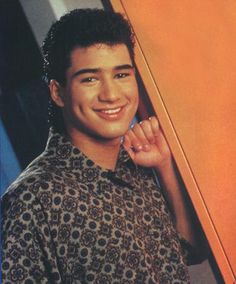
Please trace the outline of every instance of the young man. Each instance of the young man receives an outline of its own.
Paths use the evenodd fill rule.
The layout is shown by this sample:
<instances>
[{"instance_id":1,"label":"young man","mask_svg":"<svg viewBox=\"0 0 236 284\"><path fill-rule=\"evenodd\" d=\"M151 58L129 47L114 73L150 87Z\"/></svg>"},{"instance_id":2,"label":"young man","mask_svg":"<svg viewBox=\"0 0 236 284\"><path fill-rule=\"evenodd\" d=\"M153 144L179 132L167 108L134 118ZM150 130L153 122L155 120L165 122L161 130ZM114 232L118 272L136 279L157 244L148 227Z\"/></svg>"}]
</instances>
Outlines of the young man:
<instances>
[{"instance_id":1,"label":"young man","mask_svg":"<svg viewBox=\"0 0 236 284\"><path fill-rule=\"evenodd\" d=\"M192 227L175 172L169 148L155 117L141 122L129 130L129 126L137 109L139 96L134 67L133 35L128 24L120 14L98 10L76 10L64 16L51 27L43 46L43 51L45 62L45 75L49 85L51 97L51 118L52 126L46 149L37 159L33 161L9 189L4 197L3 256L2 263L3 283L188 283L189 279L184 257L183 245L190 247L195 245ZM155 168L164 187L171 214L160 189L156 184L151 167Z\"/></svg>"}]
</instances>

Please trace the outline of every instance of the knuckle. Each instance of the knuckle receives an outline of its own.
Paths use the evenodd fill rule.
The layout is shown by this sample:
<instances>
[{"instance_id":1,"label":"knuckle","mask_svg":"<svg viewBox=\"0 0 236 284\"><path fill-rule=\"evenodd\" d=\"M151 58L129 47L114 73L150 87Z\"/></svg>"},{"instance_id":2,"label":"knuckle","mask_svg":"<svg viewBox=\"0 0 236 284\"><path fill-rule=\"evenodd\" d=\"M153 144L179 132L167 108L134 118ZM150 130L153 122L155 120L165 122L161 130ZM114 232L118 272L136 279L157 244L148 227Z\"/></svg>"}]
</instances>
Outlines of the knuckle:
<instances>
[{"instance_id":1,"label":"knuckle","mask_svg":"<svg viewBox=\"0 0 236 284\"><path fill-rule=\"evenodd\" d=\"M132 129L134 133L138 133L142 127L140 124L141 123L138 123L134 125L133 129Z\"/></svg>"},{"instance_id":2,"label":"knuckle","mask_svg":"<svg viewBox=\"0 0 236 284\"><path fill-rule=\"evenodd\" d=\"M139 121L139 125L143 128L149 127L150 123L150 121L148 120L144 120L140 122Z\"/></svg>"}]
</instances>

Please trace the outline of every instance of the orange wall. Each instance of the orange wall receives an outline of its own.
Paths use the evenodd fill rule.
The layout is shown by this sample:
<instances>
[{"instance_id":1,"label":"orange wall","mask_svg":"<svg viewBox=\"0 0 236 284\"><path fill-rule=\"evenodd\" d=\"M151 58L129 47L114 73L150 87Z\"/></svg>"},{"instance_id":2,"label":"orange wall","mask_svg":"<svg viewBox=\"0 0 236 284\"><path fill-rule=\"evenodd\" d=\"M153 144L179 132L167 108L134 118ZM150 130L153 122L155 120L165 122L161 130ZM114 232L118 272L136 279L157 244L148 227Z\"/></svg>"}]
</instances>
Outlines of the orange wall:
<instances>
[{"instance_id":1,"label":"orange wall","mask_svg":"<svg viewBox=\"0 0 236 284\"><path fill-rule=\"evenodd\" d=\"M116 10L126 12L135 32L137 39L136 57L137 65L154 108L159 118L196 210L200 219L226 283L234 283L236 272L236 189L236 125L235 121L236 111L236 0L225 1L219 0L192 1L162 0L158 1L148 0L143 1L135 0L127 1L123 0L112 0L112 4Z\"/></svg>"}]
</instances>

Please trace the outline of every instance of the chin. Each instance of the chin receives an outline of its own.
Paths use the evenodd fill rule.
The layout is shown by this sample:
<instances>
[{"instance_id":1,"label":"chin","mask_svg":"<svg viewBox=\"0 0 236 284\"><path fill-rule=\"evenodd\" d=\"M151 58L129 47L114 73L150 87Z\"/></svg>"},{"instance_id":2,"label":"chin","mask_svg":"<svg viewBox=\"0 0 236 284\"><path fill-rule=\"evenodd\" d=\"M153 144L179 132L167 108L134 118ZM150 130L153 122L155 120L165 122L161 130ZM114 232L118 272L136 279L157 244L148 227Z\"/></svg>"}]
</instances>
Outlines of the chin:
<instances>
[{"instance_id":1,"label":"chin","mask_svg":"<svg viewBox=\"0 0 236 284\"><path fill-rule=\"evenodd\" d=\"M123 130L121 129L112 130L104 131L96 134L98 134L97 136L104 139L108 140L119 139L117 138L121 139L124 136L128 129L128 128Z\"/></svg>"}]
</instances>

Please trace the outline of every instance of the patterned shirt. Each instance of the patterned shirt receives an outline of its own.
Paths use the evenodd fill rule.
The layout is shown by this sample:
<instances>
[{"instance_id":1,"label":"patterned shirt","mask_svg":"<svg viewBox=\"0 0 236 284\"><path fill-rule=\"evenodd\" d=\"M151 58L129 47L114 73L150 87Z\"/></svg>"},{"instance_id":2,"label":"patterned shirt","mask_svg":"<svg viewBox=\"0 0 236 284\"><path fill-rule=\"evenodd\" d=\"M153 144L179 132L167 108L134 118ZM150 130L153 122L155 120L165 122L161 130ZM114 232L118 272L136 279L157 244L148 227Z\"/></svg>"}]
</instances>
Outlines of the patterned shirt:
<instances>
[{"instance_id":1,"label":"patterned shirt","mask_svg":"<svg viewBox=\"0 0 236 284\"><path fill-rule=\"evenodd\" d=\"M179 237L173 225L172 219L160 189L156 184L152 170L135 165L122 146L115 171L102 168L89 159L64 136L51 130L46 149L37 159L33 161L12 185L3 197L3 248L2 263L3 283L66 283L124 284L135 283L169 283L173 284L190 282Z\"/></svg>"}]
</instances>

